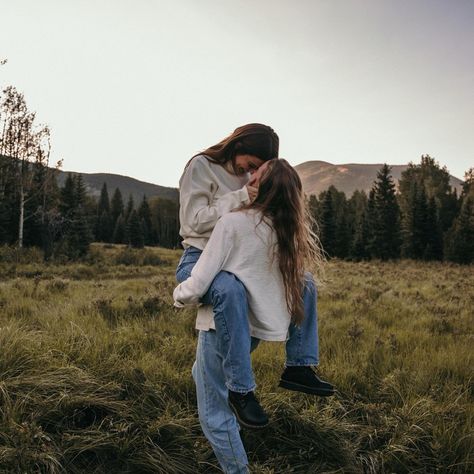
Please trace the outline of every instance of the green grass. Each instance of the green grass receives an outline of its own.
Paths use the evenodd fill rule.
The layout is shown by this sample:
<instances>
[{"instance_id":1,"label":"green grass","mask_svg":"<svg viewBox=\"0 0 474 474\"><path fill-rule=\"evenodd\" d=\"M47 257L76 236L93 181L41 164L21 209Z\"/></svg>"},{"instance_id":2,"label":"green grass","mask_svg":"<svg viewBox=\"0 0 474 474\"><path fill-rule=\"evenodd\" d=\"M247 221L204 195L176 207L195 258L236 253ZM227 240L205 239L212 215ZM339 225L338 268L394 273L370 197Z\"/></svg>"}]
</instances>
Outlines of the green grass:
<instances>
[{"instance_id":1,"label":"green grass","mask_svg":"<svg viewBox=\"0 0 474 474\"><path fill-rule=\"evenodd\" d=\"M194 311L173 309L174 269L181 252L158 249L131 252L119 247L95 245L88 261L78 264L44 264L37 258L14 255L0 262L0 473L219 473L216 460L198 425L194 386L190 373L195 351ZM271 425L263 431L242 433L254 473L366 472L371 473L469 473L474 470L473 435L473 342L474 274L472 266L404 261L397 263L356 263L331 261L326 269L327 283L320 289L319 304L321 355L321 372L340 389L336 397L321 399L276 388L284 361L284 344L262 343L253 356L259 396L271 419Z\"/></svg>"}]
</instances>

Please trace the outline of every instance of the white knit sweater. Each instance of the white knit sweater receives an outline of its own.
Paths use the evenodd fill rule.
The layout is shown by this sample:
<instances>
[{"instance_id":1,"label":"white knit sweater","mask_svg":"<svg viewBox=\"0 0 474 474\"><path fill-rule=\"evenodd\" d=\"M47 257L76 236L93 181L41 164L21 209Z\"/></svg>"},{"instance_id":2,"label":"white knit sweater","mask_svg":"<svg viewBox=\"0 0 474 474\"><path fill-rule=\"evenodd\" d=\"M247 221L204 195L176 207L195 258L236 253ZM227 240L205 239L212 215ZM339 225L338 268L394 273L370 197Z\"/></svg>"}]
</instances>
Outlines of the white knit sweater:
<instances>
[{"instance_id":1,"label":"white knit sweater","mask_svg":"<svg viewBox=\"0 0 474 474\"><path fill-rule=\"evenodd\" d=\"M193 246L203 250L218 219L225 214L250 201L246 187L249 177L248 173L238 176L234 174L224 166L210 162L203 154L193 158L185 170L179 182L180 192L180 209L179 213L180 223L180 234L184 239L182 244L184 248Z\"/></svg>"},{"instance_id":2,"label":"white knit sweater","mask_svg":"<svg viewBox=\"0 0 474 474\"><path fill-rule=\"evenodd\" d=\"M175 288L173 295L176 307L198 304L199 300L207 291L216 275L222 270L232 273L243 283L247 291L249 308L249 320L251 336L270 341L286 341L290 317L287 307L283 280L278 265L278 258L273 256L276 240L275 232L268 224L261 220L261 213L252 210L227 213L216 224L208 243L191 273L191 277ZM213 326L213 312L209 310L199 310L197 328L207 330Z\"/></svg>"}]
</instances>

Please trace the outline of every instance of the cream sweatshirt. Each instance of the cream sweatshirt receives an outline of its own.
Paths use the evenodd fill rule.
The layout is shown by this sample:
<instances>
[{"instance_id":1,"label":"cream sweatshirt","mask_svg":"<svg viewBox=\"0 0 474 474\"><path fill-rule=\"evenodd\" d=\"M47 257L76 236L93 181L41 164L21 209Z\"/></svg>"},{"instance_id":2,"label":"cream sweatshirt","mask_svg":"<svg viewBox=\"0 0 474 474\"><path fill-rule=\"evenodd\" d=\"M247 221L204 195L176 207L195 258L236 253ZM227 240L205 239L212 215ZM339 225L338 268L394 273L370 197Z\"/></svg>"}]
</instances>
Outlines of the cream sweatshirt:
<instances>
[{"instance_id":1,"label":"cream sweatshirt","mask_svg":"<svg viewBox=\"0 0 474 474\"><path fill-rule=\"evenodd\" d=\"M244 285L248 294L250 332L252 336L269 341L286 341L290 317L286 302L284 284L278 265L278 258L273 256L276 240L276 235L271 226L261 220L261 215L258 211L248 210L228 213L219 219L202 254L193 269L190 277L175 288L173 295L177 307L199 304L199 300L207 291L216 275L222 270L233 273ZM214 326L212 307L205 306L199 309L196 328L206 330Z\"/></svg>"},{"instance_id":2,"label":"cream sweatshirt","mask_svg":"<svg viewBox=\"0 0 474 474\"><path fill-rule=\"evenodd\" d=\"M237 176L221 165L210 162L204 155L199 155L191 160L179 181L180 193L180 209L179 213L180 223L180 234L184 239L182 243L184 248L193 246L203 250L218 219L225 214L249 202L249 198L246 186L249 178L248 174Z\"/></svg>"}]
</instances>

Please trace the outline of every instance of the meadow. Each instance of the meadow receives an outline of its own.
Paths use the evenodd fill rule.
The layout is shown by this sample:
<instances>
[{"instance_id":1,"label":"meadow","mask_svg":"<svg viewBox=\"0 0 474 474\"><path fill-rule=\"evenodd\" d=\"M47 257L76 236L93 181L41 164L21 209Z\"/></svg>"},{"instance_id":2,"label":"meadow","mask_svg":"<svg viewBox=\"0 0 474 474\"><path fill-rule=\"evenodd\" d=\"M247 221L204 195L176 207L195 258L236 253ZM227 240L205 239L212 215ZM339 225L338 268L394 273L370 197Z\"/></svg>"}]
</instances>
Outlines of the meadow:
<instances>
[{"instance_id":1,"label":"meadow","mask_svg":"<svg viewBox=\"0 0 474 474\"><path fill-rule=\"evenodd\" d=\"M173 309L171 293L175 285L174 269L182 252L160 249L129 250L118 246L94 245L89 258L80 263L42 263L41 256L33 250L18 254L7 249L0 250L0 473L216 473L221 471L201 431L197 417L195 391L190 372L195 350L194 309ZM474 471L473 413L474 277L473 266L408 261L359 263L333 260L326 267L326 282L319 290L319 323L321 347L321 373L338 387L337 396L322 399L277 388L284 361L284 344L262 343L253 356L259 398L271 418L270 426L261 432L242 431L253 473L469 473Z\"/></svg>"}]
</instances>

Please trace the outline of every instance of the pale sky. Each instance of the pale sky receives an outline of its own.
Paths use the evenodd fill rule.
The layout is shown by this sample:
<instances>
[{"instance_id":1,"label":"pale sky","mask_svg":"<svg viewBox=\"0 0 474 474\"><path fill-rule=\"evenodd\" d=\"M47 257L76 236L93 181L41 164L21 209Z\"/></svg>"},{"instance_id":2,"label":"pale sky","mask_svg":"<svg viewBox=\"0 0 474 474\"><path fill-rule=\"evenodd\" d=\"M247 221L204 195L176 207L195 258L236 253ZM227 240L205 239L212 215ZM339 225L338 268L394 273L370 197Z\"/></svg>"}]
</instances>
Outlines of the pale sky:
<instances>
[{"instance_id":1,"label":"pale sky","mask_svg":"<svg viewBox=\"0 0 474 474\"><path fill-rule=\"evenodd\" d=\"M255 121L271 125L280 136L280 155L295 165L312 159L336 163L374 163L405 164L428 152L460 179L474 162L474 0L33 0L0 0L0 59L9 59L0 69L0 88L11 84L24 94L30 109L36 111L38 119L52 128L53 160L64 159L63 170L118 173L165 186L176 186L185 164L193 154L221 140L239 125Z\"/></svg>"}]
</instances>

